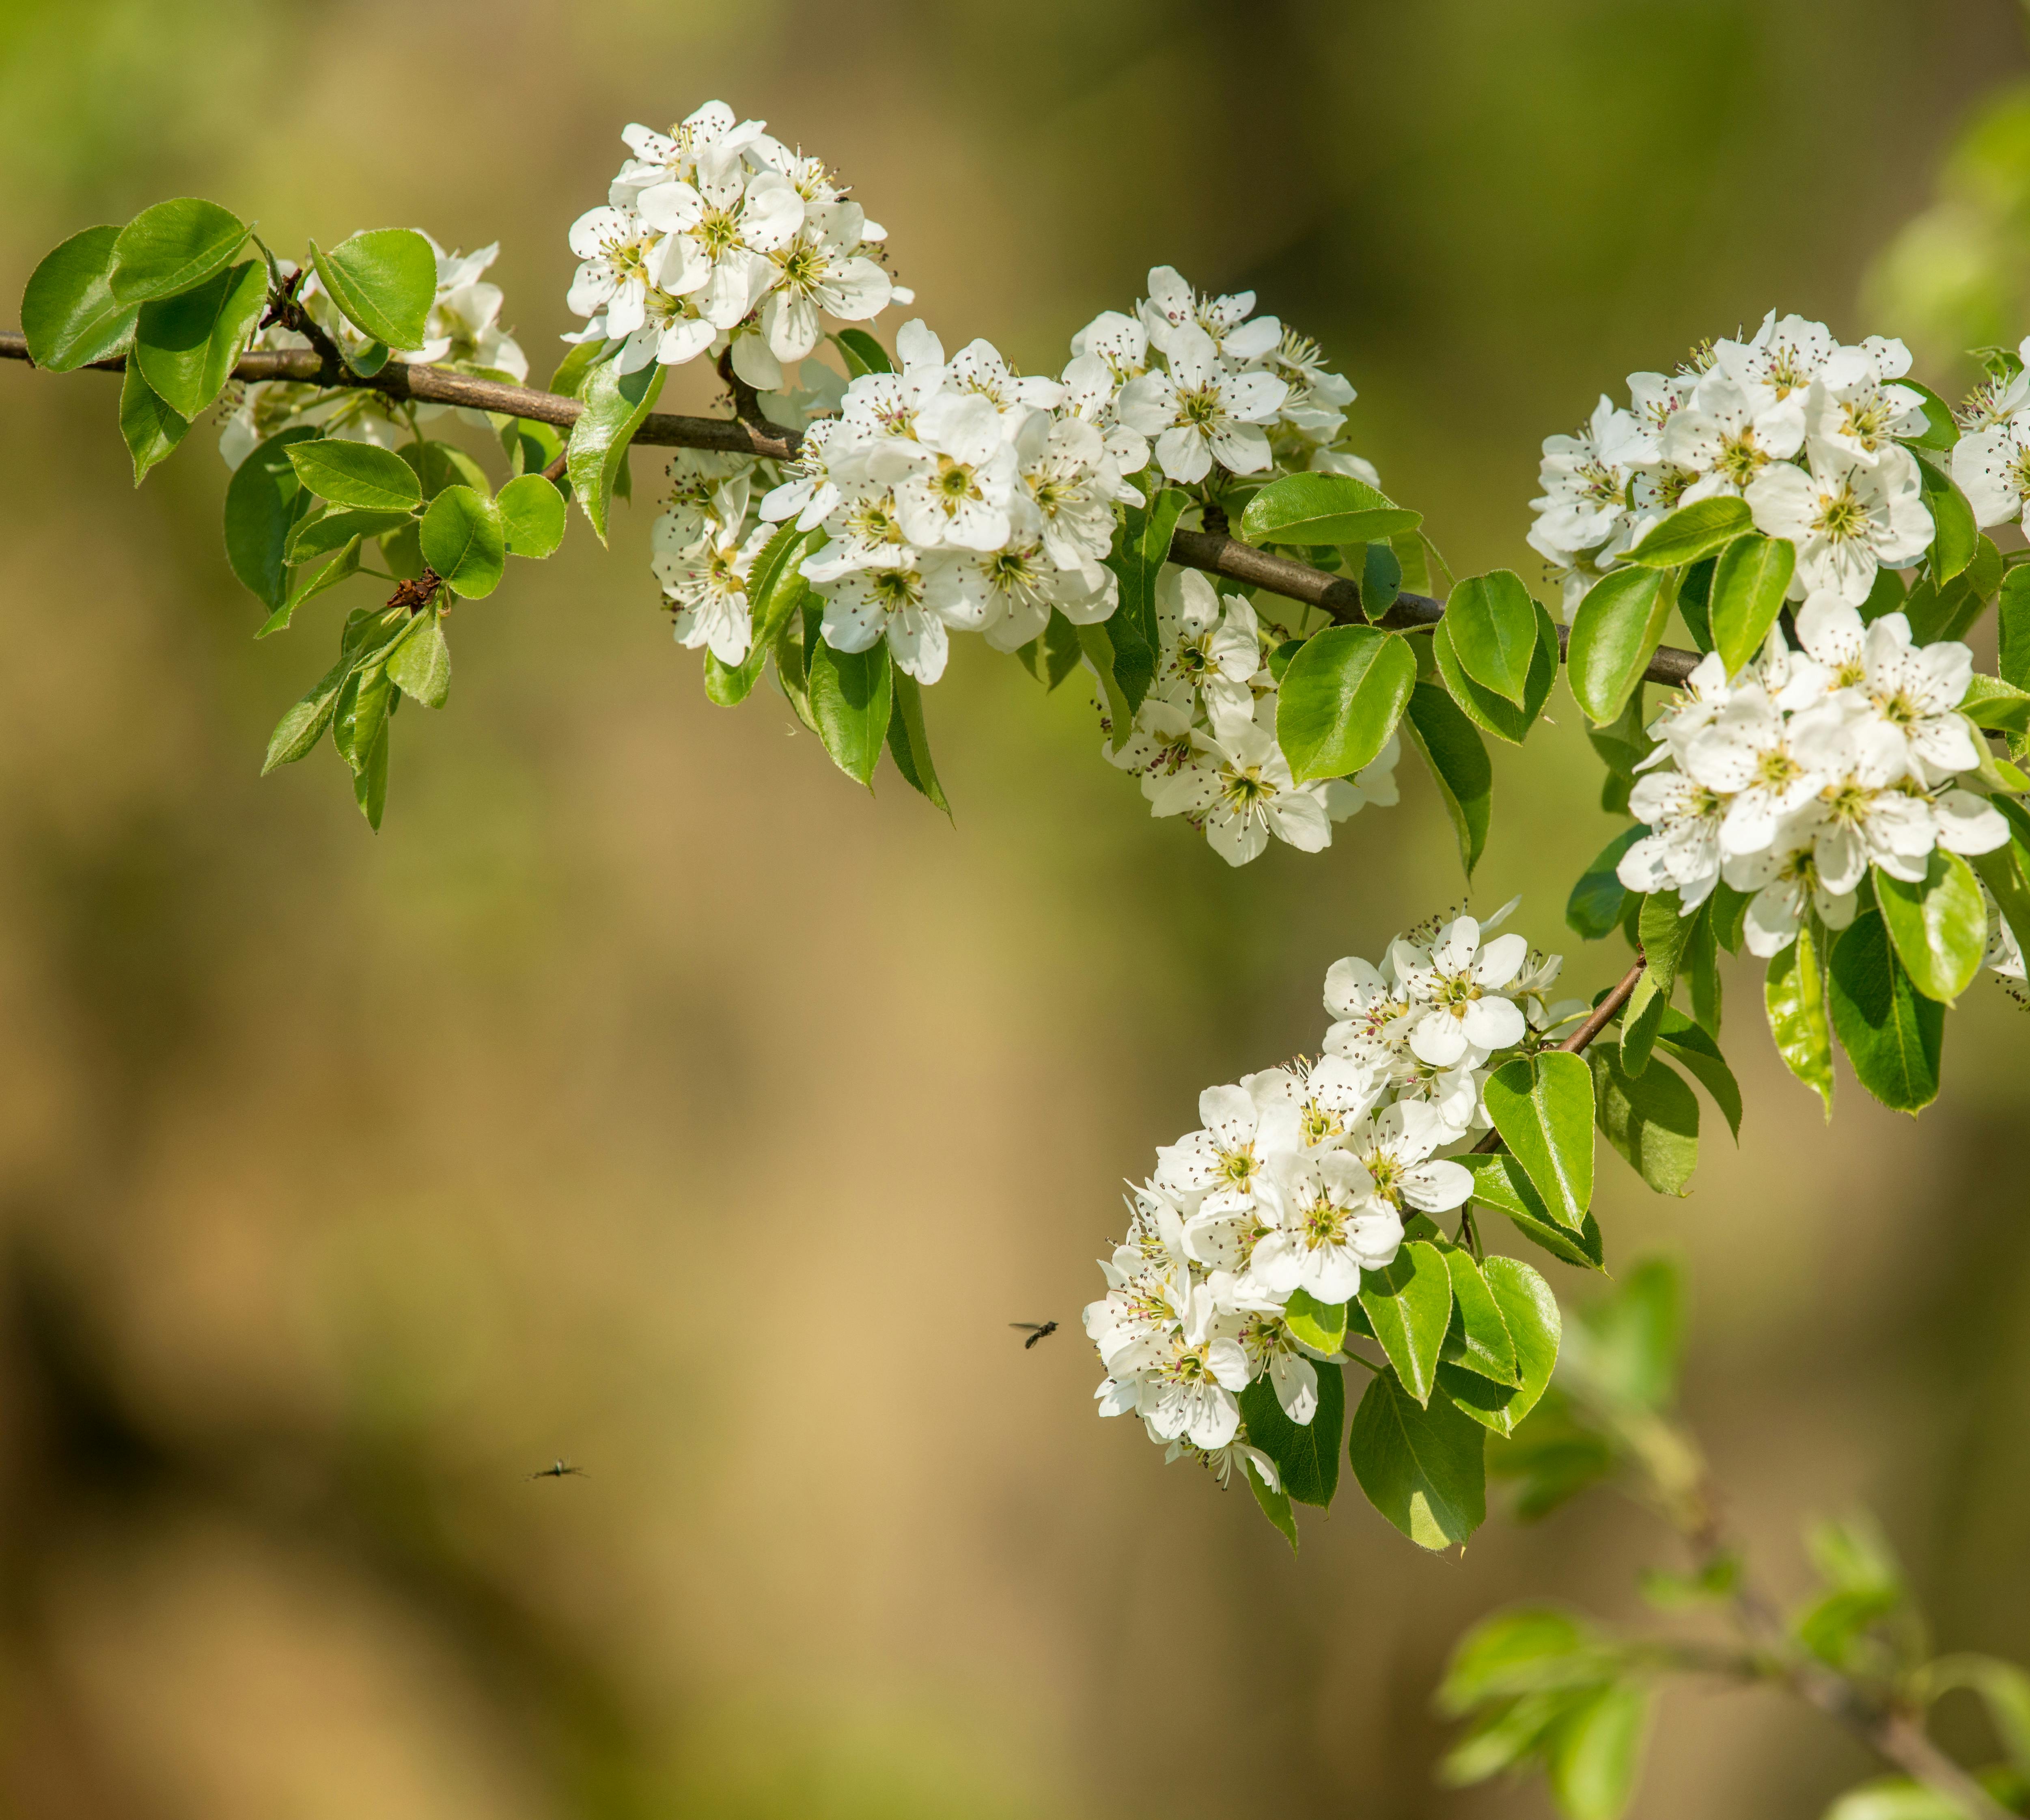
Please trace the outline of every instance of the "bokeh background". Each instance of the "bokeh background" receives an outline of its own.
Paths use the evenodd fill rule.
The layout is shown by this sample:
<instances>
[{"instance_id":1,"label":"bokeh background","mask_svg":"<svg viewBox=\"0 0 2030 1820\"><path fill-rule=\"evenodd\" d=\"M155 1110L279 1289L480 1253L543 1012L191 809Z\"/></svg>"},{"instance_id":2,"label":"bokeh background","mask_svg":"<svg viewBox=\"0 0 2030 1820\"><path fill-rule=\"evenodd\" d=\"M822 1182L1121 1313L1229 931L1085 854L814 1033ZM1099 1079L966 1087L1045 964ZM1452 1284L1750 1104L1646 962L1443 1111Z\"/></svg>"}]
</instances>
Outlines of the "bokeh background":
<instances>
[{"instance_id":1,"label":"bokeh background","mask_svg":"<svg viewBox=\"0 0 2030 1820\"><path fill-rule=\"evenodd\" d=\"M562 556L458 615L452 708L400 718L386 828L369 834L332 756L257 779L269 727L326 662L337 604L258 648L217 529L225 472L205 432L135 493L105 379L5 369L0 389L0 1790L32 1820L490 1819L1541 1813L1538 1790L1437 1791L1429 1693L1450 1641L1496 1601L1546 1594L1632 1618L1634 1570L1673 1561L1670 1539L1603 1494L1530 1531L1493 1520L1460 1561L1422 1557L1349 1494L1291 1557L1251 1506L1090 1411L1096 1365L1076 1327L1128 1176L1192 1120L1196 1089L1317 1042L1322 973L1462 893L1443 814L1411 761L1402 805L1234 875L1100 763L1090 704L969 647L931 700L952 825L887 775L872 799L839 776L768 689L734 714L708 705L646 573L656 457L605 555L578 525ZM1963 347L2021 333L2030 136L2022 16L2004 0L1454 0L1410 6L1199 0L536 4L536 0L8 0L0 13L0 291L74 229L180 192L214 195L289 247L392 221L469 247L499 236L508 318L545 372L567 318L566 225L602 195L628 120L664 124L718 95L843 168L949 346L983 333L1030 370L1056 370L1071 331L1166 261L1315 333L1358 384L1361 443L1460 570L1521 568L1537 444L1637 370L1779 308L1914 337L1929 380L1956 390ZM2030 1281L2020 1155L2030 1024L1987 986L1953 1020L1944 1100L1913 1124L1843 1088L1830 1129L1776 1062L1743 976L1727 1042L1753 1105L1740 1149L1713 1131L1690 1199L1659 1202L1615 1165L1602 1196L1612 1259L1675 1250L1696 1286L1687 1400L1771 1580L1801 1593L1800 1519L1865 1502L1880 1511L1950 1645L2030 1654ZM1684 1692L1666 1704L1639 1815L1808 1815L1871 1766L1821 1722L1767 1696ZM1565 890L1613 828L1563 689L1556 730L1499 759L1496 823L1474 903L1525 893L1523 927L1589 992L1623 961L1560 936ZM1028 1352L1005 1324L1050 1317L1065 1331ZM560 1454L590 1476L530 1482ZM695 371L667 399L711 404Z\"/></svg>"}]
</instances>

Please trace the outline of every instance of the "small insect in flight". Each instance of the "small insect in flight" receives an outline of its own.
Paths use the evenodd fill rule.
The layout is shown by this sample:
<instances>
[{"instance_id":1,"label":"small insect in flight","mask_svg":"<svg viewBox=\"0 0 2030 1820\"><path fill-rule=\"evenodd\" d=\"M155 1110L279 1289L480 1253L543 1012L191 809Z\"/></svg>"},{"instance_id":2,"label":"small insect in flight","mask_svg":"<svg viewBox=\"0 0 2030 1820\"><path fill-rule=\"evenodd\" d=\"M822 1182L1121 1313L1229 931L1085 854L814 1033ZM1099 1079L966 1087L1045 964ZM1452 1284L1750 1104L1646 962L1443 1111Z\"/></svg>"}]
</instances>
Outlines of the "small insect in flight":
<instances>
[{"instance_id":1,"label":"small insect in flight","mask_svg":"<svg viewBox=\"0 0 2030 1820\"><path fill-rule=\"evenodd\" d=\"M545 1477L560 1478L568 1476L590 1476L582 1468L569 1464L560 1458L552 1465L528 1476L532 1480Z\"/></svg>"},{"instance_id":2,"label":"small insect in flight","mask_svg":"<svg viewBox=\"0 0 2030 1820\"><path fill-rule=\"evenodd\" d=\"M1032 1348L1039 1341L1057 1331L1059 1324L1054 1320L1042 1324L1019 1322L1008 1324L1013 1328L1027 1332L1029 1336L1024 1343L1024 1350Z\"/></svg>"}]
</instances>

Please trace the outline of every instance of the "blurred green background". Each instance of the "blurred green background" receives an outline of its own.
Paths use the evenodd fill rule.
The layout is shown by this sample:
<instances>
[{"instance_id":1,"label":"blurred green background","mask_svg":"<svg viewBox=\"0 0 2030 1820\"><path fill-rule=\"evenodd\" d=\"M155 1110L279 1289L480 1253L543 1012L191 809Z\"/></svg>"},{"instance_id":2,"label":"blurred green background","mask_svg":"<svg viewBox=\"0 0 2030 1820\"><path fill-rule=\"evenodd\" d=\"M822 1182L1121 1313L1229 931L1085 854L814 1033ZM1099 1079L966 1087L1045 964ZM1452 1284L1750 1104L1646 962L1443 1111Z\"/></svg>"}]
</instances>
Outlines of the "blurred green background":
<instances>
[{"instance_id":1,"label":"blurred green background","mask_svg":"<svg viewBox=\"0 0 2030 1820\"><path fill-rule=\"evenodd\" d=\"M385 831L370 835L329 752L263 782L254 774L273 722L325 663L338 604L262 646L219 547L223 469L204 430L136 495L105 378L0 370L0 1789L34 1820L595 1816L883 1817L1540 1813L1538 1790L1436 1791L1429 1689L1457 1632L1499 1599L1546 1593L1633 1617L1633 1570L1674 1561L1670 1539L1604 1495L1527 1531L1493 1521L1461 1562L1421 1557L1349 1494L1291 1558L1251 1506L1090 1411L1097 1365L1076 1327L1128 1176L1192 1120L1196 1089L1317 1043L1323 970L1460 894L1451 834L1421 774L1314 859L1282 849L1235 875L1100 762L1090 706L970 647L930 702L954 826L888 777L872 800L837 774L770 691L723 713L658 612L646 548L660 464L645 453L610 555L578 526L563 556L458 615L452 709L401 717ZM1027 368L1055 371L1071 332L1164 261L1316 334L1358 387L1360 442L1460 570L1519 567L1539 442L1641 369L1777 307L1917 340L1924 377L1957 388L1957 350L2024 330L2025 102L2008 100L1935 188L1957 136L2025 66L2021 17L2006 0L1429 0L1418 6L1092 0L778 3L7 0L0 18L0 280L9 297L58 239L175 193L212 195L288 247L394 222L504 250L493 273L541 377L558 351L571 219L602 197L628 120L664 124L718 95L843 169L948 346L983 333ZM1953 1021L1945 1101L1914 1124L1844 1086L1831 1129L1777 1064L1742 975L1727 1042L1753 1101L1741 1149L1712 1134L1691 1199L1664 1204L1614 1169L1601 1213L1612 1260L1663 1246L1689 1258L1698 1301L1687 1402L1774 1582L1802 1590L1798 1519L1865 1501L1880 1510L1950 1645L2030 1655L2030 1269L2015 1154L2030 1098L2030 1025L1985 985ZM1871 1766L1820 1720L1760 1696L1687 1692L1666 1704L1639 1815L1807 1814ZM1556 731L1498 758L1496 823L1474 904L1526 894L1520 923L1590 992L1622 959L1560 937L1564 891L1610 832L1575 709L1560 689ZM1027 1353L1005 1323L1049 1317L1066 1331ZM528 1481L560 1454L590 1477ZM710 405L701 368L667 403Z\"/></svg>"}]
</instances>

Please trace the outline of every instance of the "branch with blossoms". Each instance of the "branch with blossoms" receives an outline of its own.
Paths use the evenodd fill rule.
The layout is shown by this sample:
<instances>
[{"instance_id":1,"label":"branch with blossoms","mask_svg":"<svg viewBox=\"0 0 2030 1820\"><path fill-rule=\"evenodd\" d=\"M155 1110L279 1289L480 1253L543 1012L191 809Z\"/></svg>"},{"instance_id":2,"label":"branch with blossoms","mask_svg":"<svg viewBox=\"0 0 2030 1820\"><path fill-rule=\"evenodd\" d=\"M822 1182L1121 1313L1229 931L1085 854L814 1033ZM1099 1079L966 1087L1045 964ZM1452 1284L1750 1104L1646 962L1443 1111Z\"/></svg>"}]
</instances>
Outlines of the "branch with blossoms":
<instances>
[{"instance_id":1,"label":"branch with blossoms","mask_svg":"<svg viewBox=\"0 0 2030 1820\"><path fill-rule=\"evenodd\" d=\"M1354 389L1315 344L1240 295L1206 296L1159 266L1140 299L1078 329L1055 376L1018 373L983 340L951 349L920 319L881 339L868 325L913 297L889 271L886 236L826 165L713 102L664 132L633 124L604 198L572 225L568 351L537 390L482 251L461 254L411 229L372 229L288 261L220 205L182 198L72 236L37 266L0 356L121 374L118 419L139 484L206 416L221 420L226 559L278 635L328 591L376 584L337 625L336 659L275 729L266 769L333 746L374 827L385 810L392 723L403 704L448 700L452 610L560 547L575 507L603 543L636 445L673 449L650 562L677 643L699 652L708 698L734 706L768 678L839 769L870 789L882 762L943 809L926 700L969 633L1053 689L1076 675L1093 691L1103 757L1233 866L1281 844L1317 852L1351 815L1393 804L1406 748L1430 771L1470 881L1489 838L1496 750L1534 734L1562 670L1606 768L1600 806L1625 824L1572 889L1565 920L1584 939L1627 938L1636 962L1592 1004L1550 1001L1560 963L1462 912L1328 974L1322 1053L1207 1090L1199 1129L1160 1153L1087 1322L1106 1369L1102 1412L1136 1415L1169 1454L1242 1476L1294 1547L1296 1505L1330 1500L1343 1446L1364 1495L1419 1545L1461 1544L1484 1517L1489 1447L1538 1430L1564 1324L1534 1266L1488 1250L1489 1226L1578 1269L1605 1268L1592 1200L1598 1136L1661 1194L1685 1193L1697 1161L1701 1092L1738 1134L1743 1099L1722 1049L1722 952L1763 963L1761 1006L1779 1054L1831 1113L1835 1041L1870 1094L1913 1112L1939 1093L1946 1011L1985 968L2021 994L2030 887L2030 570L1986 533L2030 514L2030 377L2006 353L1959 415L1912 377L1907 349L1773 314L1546 442L1530 541L1549 566L1548 601L1509 570L1454 578L1423 527L1348 439ZM667 371L708 358L730 392L727 416L659 413ZM1997 673L1978 674L1965 637L1991 607L2002 622ZM1349 1417L1344 1366L1366 1374Z\"/></svg>"}]
</instances>

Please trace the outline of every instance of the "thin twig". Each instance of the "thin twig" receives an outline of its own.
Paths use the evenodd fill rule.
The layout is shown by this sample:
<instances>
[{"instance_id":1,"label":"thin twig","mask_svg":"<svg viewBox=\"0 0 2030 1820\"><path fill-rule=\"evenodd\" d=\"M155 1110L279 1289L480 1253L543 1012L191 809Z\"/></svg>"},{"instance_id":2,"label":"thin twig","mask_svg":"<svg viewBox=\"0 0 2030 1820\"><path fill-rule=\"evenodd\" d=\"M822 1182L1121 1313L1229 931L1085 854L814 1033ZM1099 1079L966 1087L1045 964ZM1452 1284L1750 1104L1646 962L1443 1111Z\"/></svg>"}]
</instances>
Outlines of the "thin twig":
<instances>
[{"instance_id":1,"label":"thin twig","mask_svg":"<svg viewBox=\"0 0 2030 1820\"><path fill-rule=\"evenodd\" d=\"M1581 1054L1621 1011L1639 982L1646 967L1646 958L1638 952L1636 960L1621 981L1605 996L1577 1031L1556 1046L1558 1052ZM1468 1154L1493 1153L1501 1147L1500 1133L1490 1130Z\"/></svg>"},{"instance_id":2,"label":"thin twig","mask_svg":"<svg viewBox=\"0 0 2030 1820\"><path fill-rule=\"evenodd\" d=\"M570 428L586 407L578 399L393 360L370 378L344 370L328 376L326 362L310 350L258 350L244 355L233 370L233 377L251 384L274 381L380 392L392 399L474 409ZM1216 531L1179 529L1172 538L1170 560L1321 609L1341 624L1368 625L1357 582L1238 542ZM801 443L801 433L763 418L752 389L734 375L729 378L737 409L753 413L746 421L651 413L631 439L643 446L686 448L793 460ZM1428 629L1443 618L1444 603L1430 596L1404 592L1374 623L1399 632ZM1682 684L1701 659L1699 653L1665 647L1656 650L1644 674L1645 679L1674 687ZM0 331L0 359L29 361L25 336L18 331ZM124 357L91 363L96 370L123 371ZM1560 626L1561 657L1570 634Z\"/></svg>"}]
</instances>

